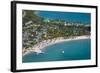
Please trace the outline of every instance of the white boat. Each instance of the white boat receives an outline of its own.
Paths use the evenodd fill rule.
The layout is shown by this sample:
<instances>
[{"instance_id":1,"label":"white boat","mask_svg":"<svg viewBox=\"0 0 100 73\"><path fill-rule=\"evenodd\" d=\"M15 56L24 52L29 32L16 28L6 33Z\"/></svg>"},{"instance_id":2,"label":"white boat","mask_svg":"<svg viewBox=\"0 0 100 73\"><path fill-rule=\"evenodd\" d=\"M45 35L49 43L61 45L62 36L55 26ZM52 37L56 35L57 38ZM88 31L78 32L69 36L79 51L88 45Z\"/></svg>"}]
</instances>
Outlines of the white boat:
<instances>
[{"instance_id":1,"label":"white boat","mask_svg":"<svg viewBox=\"0 0 100 73\"><path fill-rule=\"evenodd\" d=\"M64 51L61 52L64 53Z\"/></svg>"},{"instance_id":2,"label":"white boat","mask_svg":"<svg viewBox=\"0 0 100 73\"><path fill-rule=\"evenodd\" d=\"M37 55L45 52L42 52L42 51L38 49L39 50L34 50L34 53L35 51Z\"/></svg>"}]
</instances>

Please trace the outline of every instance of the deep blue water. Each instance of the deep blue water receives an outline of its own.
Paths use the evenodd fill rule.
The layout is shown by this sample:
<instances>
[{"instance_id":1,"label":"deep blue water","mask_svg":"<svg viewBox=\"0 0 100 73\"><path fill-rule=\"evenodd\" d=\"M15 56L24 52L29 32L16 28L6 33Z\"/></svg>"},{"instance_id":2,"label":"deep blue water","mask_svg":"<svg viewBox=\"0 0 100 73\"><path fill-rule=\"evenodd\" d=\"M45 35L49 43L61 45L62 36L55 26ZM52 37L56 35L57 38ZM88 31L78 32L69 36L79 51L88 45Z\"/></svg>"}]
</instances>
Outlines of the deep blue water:
<instances>
[{"instance_id":1,"label":"deep blue water","mask_svg":"<svg viewBox=\"0 0 100 73\"><path fill-rule=\"evenodd\" d=\"M81 40L77 40L65 42L54 44L45 48L43 51L45 53L36 55L36 53L31 53L27 55L24 56L22 60L23 60L23 63L28 62L38 62L53 61L63 61L67 60L65 61L71 60L69 61L78 60L84 60L91 59L91 42L90 44L91 40L89 39L85 39ZM61 52L64 51L64 53Z\"/></svg>"},{"instance_id":2,"label":"deep blue water","mask_svg":"<svg viewBox=\"0 0 100 73\"><path fill-rule=\"evenodd\" d=\"M40 11L39 10L38 15L44 18L51 19L59 19L71 22L79 22L85 24L90 24L91 22L91 14L90 13L86 13L74 12L63 12L49 11Z\"/></svg>"}]
</instances>

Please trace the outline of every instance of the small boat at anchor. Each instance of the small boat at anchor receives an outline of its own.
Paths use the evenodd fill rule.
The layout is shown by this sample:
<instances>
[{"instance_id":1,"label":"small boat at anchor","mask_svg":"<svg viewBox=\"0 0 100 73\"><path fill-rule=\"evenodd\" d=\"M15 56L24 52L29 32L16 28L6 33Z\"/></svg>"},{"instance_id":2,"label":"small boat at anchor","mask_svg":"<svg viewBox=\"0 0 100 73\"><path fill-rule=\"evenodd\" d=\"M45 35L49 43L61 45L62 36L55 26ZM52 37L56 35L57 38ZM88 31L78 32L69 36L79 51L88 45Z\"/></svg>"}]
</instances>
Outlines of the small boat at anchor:
<instances>
[{"instance_id":1,"label":"small boat at anchor","mask_svg":"<svg viewBox=\"0 0 100 73\"><path fill-rule=\"evenodd\" d=\"M64 53L64 51L61 52Z\"/></svg>"}]
</instances>

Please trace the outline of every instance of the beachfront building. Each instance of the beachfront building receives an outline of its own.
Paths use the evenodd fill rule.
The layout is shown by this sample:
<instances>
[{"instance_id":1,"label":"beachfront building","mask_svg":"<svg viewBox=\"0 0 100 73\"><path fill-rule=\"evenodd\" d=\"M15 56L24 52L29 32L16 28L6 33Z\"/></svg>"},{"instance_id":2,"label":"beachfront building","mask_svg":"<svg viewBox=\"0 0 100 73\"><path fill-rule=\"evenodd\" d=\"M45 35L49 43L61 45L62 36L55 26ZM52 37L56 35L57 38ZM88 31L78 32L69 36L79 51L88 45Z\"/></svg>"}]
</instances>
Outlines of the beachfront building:
<instances>
[{"instance_id":1,"label":"beachfront building","mask_svg":"<svg viewBox=\"0 0 100 73\"><path fill-rule=\"evenodd\" d=\"M35 13L35 10L34 12L30 11L25 11L27 12L23 13L23 31L22 29L23 33L23 48L26 49L29 47L32 47L37 44L43 41L48 40L56 39L61 38L68 39L66 38L72 37L86 35L90 35L90 31L91 29L90 25L85 25L82 23L67 21L59 19L52 19L39 17L39 15L36 15L39 13Z\"/></svg>"}]
</instances>

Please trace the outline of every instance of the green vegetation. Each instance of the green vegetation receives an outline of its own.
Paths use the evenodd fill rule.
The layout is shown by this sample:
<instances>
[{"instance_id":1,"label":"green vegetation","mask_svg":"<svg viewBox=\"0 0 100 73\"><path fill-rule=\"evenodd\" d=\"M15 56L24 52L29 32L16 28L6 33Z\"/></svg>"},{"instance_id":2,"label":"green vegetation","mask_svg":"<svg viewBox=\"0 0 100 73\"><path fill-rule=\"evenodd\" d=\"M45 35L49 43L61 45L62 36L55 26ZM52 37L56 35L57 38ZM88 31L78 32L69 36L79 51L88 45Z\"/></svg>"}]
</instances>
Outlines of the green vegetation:
<instances>
[{"instance_id":1,"label":"green vegetation","mask_svg":"<svg viewBox=\"0 0 100 73\"><path fill-rule=\"evenodd\" d=\"M39 16L38 15L38 11L25 10L24 9L22 14L23 16L22 21L23 19L23 37L22 35L23 39L23 48L24 48L28 49L26 48L31 47L39 42L41 42L41 41L55 38L60 37L68 38L71 37L85 35L90 35L90 31L91 29L89 28L92 28L88 25L86 25L78 23L73 23L58 19L56 20L57 19L53 20L45 19Z\"/></svg>"}]
</instances>

